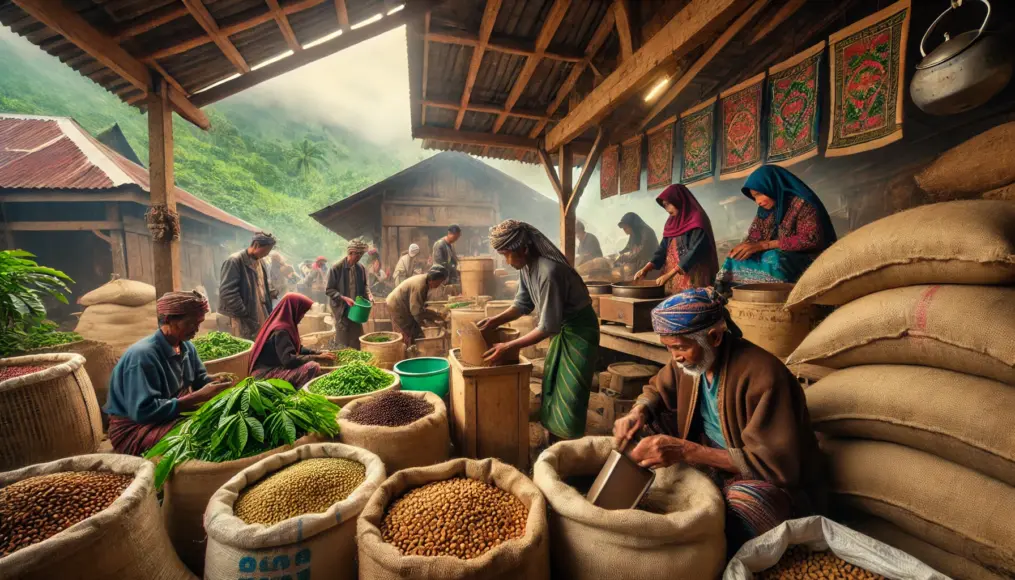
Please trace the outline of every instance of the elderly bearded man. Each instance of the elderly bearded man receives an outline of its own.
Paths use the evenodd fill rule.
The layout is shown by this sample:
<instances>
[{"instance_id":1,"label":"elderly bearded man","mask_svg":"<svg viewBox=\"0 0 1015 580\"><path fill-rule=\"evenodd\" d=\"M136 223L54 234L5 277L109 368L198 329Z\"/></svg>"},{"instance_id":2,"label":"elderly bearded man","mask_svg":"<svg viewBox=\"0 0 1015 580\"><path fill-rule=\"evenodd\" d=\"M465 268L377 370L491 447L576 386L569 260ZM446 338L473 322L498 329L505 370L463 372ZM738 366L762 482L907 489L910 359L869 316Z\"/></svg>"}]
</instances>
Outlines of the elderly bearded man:
<instances>
[{"instance_id":1,"label":"elderly bearded man","mask_svg":"<svg viewBox=\"0 0 1015 580\"><path fill-rule=\"evenodd\" d=\"M707 470L724 493L727 509L727 537L730 554L746 541L764 533L788 519L812 513L822 502L822 459L810 422L804 394L797 380L779 359L741 337L740 331L729 319L722 297L711 288L695 288L673 295L652 311L653 328L671 354L671 361L647 384L632 411L613 425L617 445L625 444L645 428L648 433L630 452L630 457L644 467L662 467L684 462Z\"/></svg>"}]
</instances>

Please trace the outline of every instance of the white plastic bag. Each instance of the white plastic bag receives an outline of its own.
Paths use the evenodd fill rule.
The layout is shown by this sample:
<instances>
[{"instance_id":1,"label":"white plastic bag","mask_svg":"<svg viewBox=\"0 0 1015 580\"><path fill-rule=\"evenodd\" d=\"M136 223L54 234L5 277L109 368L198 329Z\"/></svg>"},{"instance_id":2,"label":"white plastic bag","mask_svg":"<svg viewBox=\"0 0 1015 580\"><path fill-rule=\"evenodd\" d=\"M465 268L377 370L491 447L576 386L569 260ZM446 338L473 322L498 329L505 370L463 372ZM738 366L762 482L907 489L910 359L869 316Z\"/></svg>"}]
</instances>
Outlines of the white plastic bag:
<instances>
[{"instance_id":1,"label":"white plastic bag","mask_svg":"<svg viewBox=\"0 0 1015 580\"><path fill-rule=\"evenodd\" d=\"M829 550L848 563L895 580L950 580L947 576L936 571L910 555L826 518L817 516L787 521L745 544L729 562L722 580L752 580L754 572L761 572L776 564L791 545L804 545L814 550Z\"/></svg>"}]
</instances>

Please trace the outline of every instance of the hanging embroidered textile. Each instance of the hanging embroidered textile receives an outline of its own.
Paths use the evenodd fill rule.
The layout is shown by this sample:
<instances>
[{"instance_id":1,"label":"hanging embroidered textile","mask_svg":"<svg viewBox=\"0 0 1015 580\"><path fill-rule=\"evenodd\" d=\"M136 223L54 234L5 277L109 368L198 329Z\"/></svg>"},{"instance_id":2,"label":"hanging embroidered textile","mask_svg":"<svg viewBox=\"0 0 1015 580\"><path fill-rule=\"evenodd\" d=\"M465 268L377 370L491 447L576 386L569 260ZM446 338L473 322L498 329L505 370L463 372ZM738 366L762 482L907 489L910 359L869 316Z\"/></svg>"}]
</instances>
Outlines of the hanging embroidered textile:
<instances>
[{"instance_id":1,"label":"hanging embroidered textile","mask_svg":"<svg viewBox=\"0 0 1015 580\"><path fill-rule=\"evenodd\" d=\"M819 77L820 65L825 46L823 42L769 69L768 89L770 106L768 122L767 162L784 166L789 166L818 154L819 109Z\"/></svg>"},{"instance_id":2,"label":"hanging embroidered textile","mask_svg":"<svg viewBox=\"0 0 1015 580\"><path fill-rule=\"evenodd\" d=\"M625 194L634 192L640 190L641 164L641 150L642 136L640 135L623 143L620 160L619 190L620 194Z\"/></svg>"},{"instance_id":3,"label":"hanging embroidered textile","mask_svg":"<svg viewBox=\"0 0 1015 580\"><path fill-rule=\"evenodd\" d=\"M618 194L618 180L619 148L618 144L605 148L602 154L600 165L600 181L601 199L605 199L614 196Z\"/></svg>"},{"instance_id":4,"label":"hanging embroidered textile","mask_svg":"<svg viewBox=\"0 0 1015 580\"><path fill-rule=\"evenodd\" d=\"M832 35L829 40L831 77L830 128L826 156L842 156L880 148L902 138L905 56L911 10L910 0L902 0Z\"/></svg>"},{"instance_id":5,"label":"hanging embroidered textile","mask_svg":"<svg viewBox=\"0 0 1015 580\"><path fill-rule=\"evenodd\" d=\"M726 180L745 177L762 164L761 129L761 118L763 95L763 83L766 73L762 73L720 94L721 139L720 137L722 167L719 180Z\"/></svg>"},{"instance_id":6,"label":"hanging embroidered textile","mask_svg":"<svg viewBox=\"0 0 1015 580\"><path fill-rule=\"evenodd\" d=\"M647 131L648 145L647 170L647 189L650 190L671 185L673 175L673 141L676 118L675 117Z\"/></svg>"},{"instance_id":7,"label":"hanging embroidered textile","mask_svg":"<svg viewBox=\"0 0 1015 580\"><path fill-rule=\"evenodd\" d=\"M706 101L681 114L682 166L680 183L689 185L712 177L715 169L715 105L717 98L713 97Z\"/></svg>"}]
</instances>

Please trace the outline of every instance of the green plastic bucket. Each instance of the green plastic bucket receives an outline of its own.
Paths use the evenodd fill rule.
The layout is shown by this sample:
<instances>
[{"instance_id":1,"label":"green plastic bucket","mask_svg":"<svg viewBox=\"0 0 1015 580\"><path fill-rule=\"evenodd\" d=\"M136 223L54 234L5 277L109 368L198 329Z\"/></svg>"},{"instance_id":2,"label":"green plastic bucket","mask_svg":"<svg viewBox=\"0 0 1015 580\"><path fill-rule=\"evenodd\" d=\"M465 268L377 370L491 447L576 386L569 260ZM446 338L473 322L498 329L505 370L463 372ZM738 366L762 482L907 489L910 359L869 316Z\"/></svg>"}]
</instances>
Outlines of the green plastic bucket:
<instances>
[{"instance_id":1,"label":"green plastic bucket","mask_svg":"<svg viewBox=\"0 0 1015 580\"><path fill-rule=\"evenodd\" d=\"M348 319L355 323L362 324L366 323L368 321L372 307L372 303L364 298L362 297L357 297L353 306L349 307L347 315Z\"/></svg>"},{"instance_id":2,"label":"green plastic bucket","mask_svg":"<svg viewBox=\"0 0 1015 580\"><path fill-rule=\"evenodd\" d=\"M449 383L450 365L447 359L434 357L421 357L401 361L395 364L393 371L400 376L402 389L412 391L429 391L442 398L447 396L449 389Z\"/></svg>"}]
</instances>

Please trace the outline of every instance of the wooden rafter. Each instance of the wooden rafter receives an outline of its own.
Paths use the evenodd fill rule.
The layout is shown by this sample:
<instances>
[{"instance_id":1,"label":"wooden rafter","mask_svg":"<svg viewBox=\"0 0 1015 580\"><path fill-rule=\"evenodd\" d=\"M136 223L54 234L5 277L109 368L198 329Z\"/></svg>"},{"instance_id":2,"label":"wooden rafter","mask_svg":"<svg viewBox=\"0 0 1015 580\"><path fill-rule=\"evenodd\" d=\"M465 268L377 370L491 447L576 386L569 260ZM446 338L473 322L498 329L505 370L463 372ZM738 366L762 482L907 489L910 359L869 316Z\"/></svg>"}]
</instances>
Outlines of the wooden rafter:
<instances>
[{"instance_id":1,"label":"wooden rafter","mask_svg":"<svg viewBox=\"0 0 1015 580\"><path fill-rule=\"evenodd\" d=\"M190 13L227 58L241 74L251 71L249 66L227 35L223 34L217 23L204 4L204 0L182 0Z\"/></svg>"},{"instance_id":2,"label":"wooden rafter","mask_svg":"<svg viewBox=\"0 0 1015 580\"><path fill-rule=\"evenodd\" d=\"M350 28L350 23L347 6L345 0L335 0L336 13L340 29L347 30Z\"/></svg>"},{"instance_id":3,"label":"wooden rafter","mask_svg":"<svg viewBox=\"0 0 1015 580\"><path fill-rule=\"evenodd\" d=\"M429 56L429 42L428 38L431 22L431 13L427 12L424 18L424 27L422 65L422 83L421 98L424 102L427 98ZM427 108L425 104L421 106L421 125L425 125Z\"/></svg>"},{"instance_id":4,"label":"wooden rafter","mask_svg":"<svg viewBox=\"0 0 1015 580\"><path fill-rule=\"evenodd\" d=\"M527 57L537 55L537 50L529 43L508 38L492 37L486 45L486 50ZM476 47L479 43L479 38L465 33L445 31L441 32L427 32L426 40L440 43ZM563 52L545 50L541 52L542 57L554 60L577 63L583 61L583 56L579 54L570 54Z\"/></svg>"},{"instance_id":5,"label":"wooden rafter","mask_svg":"<svg viewBox=\"0 0 1015 580\"><path fill-rule=\"evenodd\" d=\"M503 107L485 105L481 105L470 103L467 107L468 112L469 111L500 115L505 115L534 120L550 120L547 116L541 112L528 111L515 109L507 112ZM461 106L459 102L444 101L424 99L422 103L424 107L428 106L450 110L460 110Z\"/></svg>"},{"instance_id":6,"label":"wooden rafter","mask_svg":"<svg viewBox=\"0 0 1015 580\"><path fill-rule=\"evenodd\" d=\"M487 0L480 26L479 37L479 42L473 50L470 66L461 98L461 105L454 126L456 130L461 127L482 62L484 51L491 35L503 0Z\"/></svg>"},{"instance_id":7,"label":"wooden rafter","mask_svg":"<svg viewBox=\"0 0 1015 580\"><path fill-rule=\"evenodd\" d=\"M607 140L605 132L600 128L592 145L589 153L586 157L580 176L571 199L566 210L570 212L576 209L581 197L585 190L598 163L599 159L607 144Z\"/></svg>"},{"instance_id":8,"label":"wooden rafter","mask_svg":"<svg viewBox=\"0 0 1015 580\"><path fill-rule=\"evenodd\" d=\"M639 125L639 131L644 129L678 97L707 65L730 43L736 35L748 25L768 3L770 0L755 0L753 4L728 27L722 33L705 52L658 100L653 106L651 110L642 120Z\"/></svg>"},{"instance_id":9,"label":"wooden rafter","mask_svg":"<svg viewBox=\"0 0 1015 580\"><path fill-rule=\"evenodd\" d=\"M558 196L558 200L563 204L563 192L559 177L554 167L550 154L540 146L537 146L537 154L541 164L546 172L548 177L555 192Z\"/></svg>"},{"instance_id":10,"label":"wooden rafter","mask_svg":"<svg viewBox=\"0 0 1015 580\"><path fill-rule=\"evenodd\" d=\"M756 31L749 42L752 45L763 39L780 25L794 15L808 0L788 0L777 12Z\"/></svg>"},{"instance_id":11,"label":"wooden rafter","mask_svg":"<svg viewBox=\"0 0 1015 580\"><path fill-rule=\"evenodd\" d=\"M750 0L690 0L668 23L627 60L623 62L558 124L546 135L546 147L553 149L576 138L588 129L598 124L644 85L648 77L663 64L673 58L681 58L698 45L710 34L738 14L749 4Z\"/></svg>"},{"instance_id":12,"label":"wooden rafter","mask_svg":"<svg viewBox=\"0 0 1015 580\"><path fill-rule=\"evenodd\" d=\"M412 132L414 139L428 139L451 142L469 145L499 147L513 149L520 149L531 152L537 151L537 141L523 136L501 135L495 135L490 133L461 131L448 128L432 127L427 126L414 128Z\"/></svg>"},{"instance_id":13,"label":"wooden rafter","mask_svg":"<svg viewBox=\"0 0 1015 580\"><path fill-rule=\"evenodd\" d=\"M170 5L154 11L124 25L113 37L117 42L119 42L152 30L162 25L187 15L188 11L186 7L182 5Z\"/></svg>"},{"instance_id":14,"label":"wooden rafter","mask_svg":"<svg viewBox=\"0 0 1015 580\"><path fill-rule=\"evenodd\" d=\"M633 46L632 29L630 19L630 8L628 0L614 0L612 7L614 14L620 49L620 57L621 61L625 61L631 57L634 51Z\"/></svg>"},{"instance_id":15,"label":"wooden rafter","mask_svg":"<svg viewBox=\"0 0 1015 580\"><path fill-rule=\"evenodd\" d=\"M278 0L266 0L269 8L286 42L291 50L295 53L303 49L297 38L289 22L287 17L279 4Z\"/></svg>"}]
</instances>

